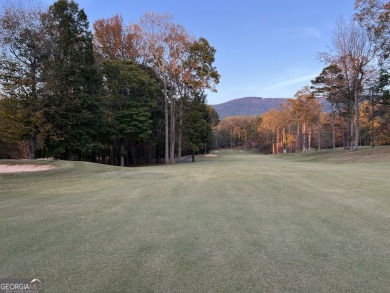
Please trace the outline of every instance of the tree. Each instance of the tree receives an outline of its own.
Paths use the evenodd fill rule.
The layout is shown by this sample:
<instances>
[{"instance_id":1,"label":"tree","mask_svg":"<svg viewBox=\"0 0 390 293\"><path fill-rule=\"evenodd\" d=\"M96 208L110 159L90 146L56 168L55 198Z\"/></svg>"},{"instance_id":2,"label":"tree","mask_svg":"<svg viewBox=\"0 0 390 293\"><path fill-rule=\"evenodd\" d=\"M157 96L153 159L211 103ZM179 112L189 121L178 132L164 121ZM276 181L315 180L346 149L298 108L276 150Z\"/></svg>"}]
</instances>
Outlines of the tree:
<instances>
[{"instance_id":1,"label":"tree","mask_svg":"<svg viewBox=\"0 0 390 293\"><path fill-rule=\"evenodd\" d=\"M321 107L317 100L313 98L313 95L308 86L298 91L295 96L295 99L290 99L288 102L292 105L291 108L293 119L297 122L300 127L302 134L302 151L305 152L310 150L311 142L311 126L316 119L317 119L320 107ZM299 137L299 130L296 135ZM298 142L298 137L296 141Z\"/></svg>"},{"instance_id":2,"label":"tree","mask_svg":"<svg viewBox=\"0 0 390 293\"><path fill-rule=\"evenodd\" d=\"M356 11L355 15L355 19L367 30L368 36L372 42L376 45L376 51L380 53L380 57L382 60L382 62L387 60L390 56L390 3L379 0L355 0L355 7Z\"/></svg>"},{"instance_id":3,"label":"tree","mask_svg":"<svg viewBox=\"0 0 390 293\"><path fill-rule=\"evenodd\" d=\"M206 110L208 114L209 120L210 120L211 130L209 134L207 145L208 149L213 149L218 147L218 146L215 142L214 136L215 132L215 130L220 121L219 116L217 112L212 106L208 105L206 105Z\"/></svg>"},{"instance_id":4,"label":"tree","mask_svg":"<svg viewBox=\"0 0 390 293\"><path fill-rule=\"evenodd\" d=\"M379 77L370 81L369 91L368 95L370 100L371 108L371 142L373 148L375 144L375 133L374 129L375 113L379 111L379 109L375 110L377 105L387 106L389 102L388 88L389 84L389 77L390 37L390 3L378 0L356 0L355 5L356 12L355 14L355 18L366 30L370 39L374 43L375 48L378 53Z\"/></svg>"},{"instance_id":5,"label":"tree","mask_svg":"<svg viewBox=\"0 0 390 293\"><path fill-rule=\"evenodd\" d=\"M27 139L29 147L28 157L34 160L36 151L37 137L42 131L43 125L40 90L41 85L42 63L45 53L42 49L43 45L46 41L45 37L42 32L43 28L42 17L43 11L41 7L13 1L8 3L2 10L0 17L0 43L1 47L0 74L1 88L6 98L14 100L17 112L13 114L18 116L20 125L18 135L20 139Z\"/></svg>"},{"instance_id":6,"label":"tree","mask_svg":"<svg viewBox=\"0 0 390 293\"><path fill-rule=\"evenodd\" d=\"M184 96L189 94L186 87L185 80L185 75L187 68L185 68L185 60L188 54L190 45L193 37L189 35L187 31L180 25L175 25L171 27L168 40L169 40L169 56L170 64L168 72L169 78L169 88L171 89L170 104L171 111L170 112L170 126L171 130L170 141L170 153L171 161L175 156L176 134L177 127L179 132L178 139L178 162L181 162L182 135L183 109L183 102ZM176 122L177 102L179 102L179 123L178 128Z\"/></svg>"},{"instance_id":7,"label":"tree","mask_svg":"<svg viewBox=\"0 0 390 293\"><path fill-rule=\"evenodd\" d=\"M74 158L81 159L101 146L97 144L98 130L102 122L102 115L99 98L101 79L95 63L92 41L92 36L86 14L74 1L59 0L50 6L48 12L45 16L45 33L48 39L49 53L43 64L44 68L43 75L45 102L44 100L44 113L46 121L50 126L47 136L47 146L53 154L64 159Z\"/></svg>"},{"instance_id":8,"label":"tree","mask_svg":"<svg viewBox=\"0 0 390 293\"><path fill-rule=\"evenodd\" d=\"M215 57L216 49L210 45L208 41L205 38L201 37L198 40L192 43L189 49L188 59L184 62L187 68L186 75L184 81L192 88L198 90L210 89L212 91L216 92L216 86L219 82L220 76L217 70L213 65L215 61Z\"/></svg>"},{"instance_id":9,"label":"tree","mask_svg":"<svg viewBox=\"0 0 390 293\"><path fill-rule=\"evenodd\" d=\"M207 106L207 111L208 111L211 122L211 126L214 128L215 127L219 124L220 121L218 113L212 106L208 105Z\"/></svg>"},{"instance_id":10,"label":"tree","mask_svg":"<svg viewBox=\"0 0 390 293\"><path fill-rule=\"evenodd\" d=\"M169 70L171 65L171 57L170 34L174 28L173 17L168 14L146 13L141 17L139 24L140 32L140 47L144 49L141 51L143 63L154 69L155 72L163 84L164 106L165 139L165 164L173 163L174 159L169 151L170 147L170 134L171 136L171 142L173 137L172 128L170 133L169 124L169 105L173 106L173 89L169 88L170 80Z\"/></svg>"},{"instance_id":11,"label":"tree","mask_svg":"<svg viewBox=\"0 0 390 293\"><path fill-rule=\"evenodd\" d=\"M342 70L346 83L346 91L353 101L353 110L351 122L351 150L357 150L359 142L359 113L360 93L362 92L364 80L367 74L368 69L375 56L376 52L375 48L370 40L366 31L356 23L352 21L346 23L343 19L339 19L337 23L333 36L331 50L332 48L332 53L324 53L320 56L324 62L328 64L336 64Z\"/></svg>"},{"instance_id":12,"label":"tree","mask_svg":"<svg viewBox=\"0 0 390 293\"><path fill-rule=\"evenodd\" d=\"M124 162L123 158L127 157L128 162L131 158L131 152L126 151L125 145L135 144L146 141L150 138L152 131L152 114L155 103L154 97L157 93L157 83L145 72L138 65L131 61L120 60L108 61L103 61L102 70L104 77L104 103L105 105L107 132L109 147L112 153L111 157L115 157L114 161L119 164L122 155L122 166Z\"/></svg>"},{"instance_id":13,"label":"tree","mask_svg":"<svg viewBox=\"0 0 390 293\"><path fill-rule=\"evenodd\" d=\"M278 151L277 144L278 140L279 126L280 119L279 118L279 112L275 109L273 108L269 110L269 111L262 115L262 121L261 126L267 130L270 131L271 136L272 148L272 154L276 154Z\"/></svg>"},{"instance_id":14,"label":"tree","mask_svg":"<svg viewBox=\"0 0 390 293\"><path fill-rule=\"evenodd\" d=\"M182 52L180 65L176 67L177 69L175 76L177 92L180 94L179 115L179 128L178 153L179 161L181 161L182 144L183 112L182 108L183 104L183 97L188 94L195 92L203 96L205 88L216 92L216 86L219 82L220 76L213 64L215 60L215 55L216 51L214 47L212 47L206 39L201 37L197 40L192 42L188 37L184 43L188 46L183 48Z\"/></svg>"},{"instance_id":15,"label":"tree","mask_svg":"<svg viewBox=\"0 0 390 293\"><path fill-rule=\"evenodd\" d=\"M284 105L282 104L279 105L279 110L273 108L268 111L261 116L262 117L261 124L259 124L258 130L259 134L266 131L271 138L272 154L281 152L285 153L292 150L293 136L291 132L294 121L292 114L291 103L289 103Z\"/></svg>"},{"instance_id":16,"label":"tree","mask_svg":"<svg viewBox=\"0 0 390 293\"><path fill-rule=\"evenodd\" d=\"M204 148L212 129L211 126L211 118L207 109L207 106L205 102L205 95L194 94L196 95L191 99L186 99L184 103L188 104L183 107L187 110L183 120L184 129L183 130L184 144L185 148L189 150L191 154L193 163L195 160L195 155L203 146Z\"/></svg>"},{"instance_id":17,"label":"tree","mask_svg":"<svg viewBox=\"0 0 390 293\"><path fill-rule=\"evenodd\" d=\"M2 85L6 98L2 103L0 114L3 118L0 128L7 129L7 140L4 134L0 134L0 143L13 141L9 137L23 139L33 133L34 139L40 138L40 151L42 155L52 155L65 159L79 159L107 161L107 148L117 155L125 151L144 148L139 144L146 144L150 151L149 138L155 142L155 153L160 156L156 161L160 161L162 146L161 137L165 138L165 163L175 162L176 140L180 159L183 116L199 117L198 130L204 121L210 122L206 105L204 90L209 89L214 90L219 77L213 65L215 50L203 37L198 40L188 34L184 27L174 23L170 15L164 14L146 13L137 24L124 25L122 17L118 15L108 19L100 19L94 23L95 37L90 33L86 13L72 0L57 0L47 11L32 19L41 24L41 28L36 31L32 21L31 27L19 21L17 13L7 15L7 28L1 32L4 36L3 60ZM203 114L190 116L189 108ZM126 158L131 162L133 153L128 152ZM22 33L18 35L15 29L20 27ZM12 119L14 128L8 127ZM185 101L187 109L183 110L182 106ZM162 125L166 134L161 135ZM210 131L205 128L209 140Z\"/></svg>"},{"instance_id":18,"label":"tree","mask_svg":"<svg viewBox=\"0 0 390 293\"><path fill-rule=\"evenodd\" d=\"M291 105L288 104L284 105L281 104L278 116L278 120L281 133L279 135L279 145L281 146L283 153L291 152L293 148L292 149L292 145L294 141L293 136L291 132L294 121L292 114Z\"/></svg>"},{"instance_id":19,"label":"tree","mask_svg":"<svg viewBox=\"0 0 390 293\"><path fill-rule=\"evenodd\" d=\"M108 59L112 60L123 59L131 59L144 66L151 68L162 86L163 99L165 138L165 163L175 163L176 142L178 147L178 159L180 163L182 150L183 112L183 101L195 95L203 95L205 89L215 90L215 85L219 79L219 75L213 66L215 50L203 37L197 40L187 32L183 26L174 23L172 15L148 12L143 15L138 23L125 26L121 17L117 15L108 19L100 19L94 23L95 36L94 44L100 59Z\"/></svg>"},{"instance_id":20,"label":"tree","mask_svg":"<svg viewBox=\"0 0 390 293\"><path fill-rule=\"evenodd\" d=\"M345 100L346 96L344 90L345 84L345 80L341 70L335 63L326 67L322 70L321 74L311 81L313 85L314 93L316 96L323 97L330 103L331 107L331 116L332 138L333 149L335 150L336 146L335 125L335 118L336 108L340 108L343 103L349 103Z\"/></svg>"},{"instance_id":21,"label":"tree","mask_svg":"<svg viewBox=\"0 0 390 293\"><path fill-rule=\"evenodd\" d=\"M21 134L28 133L29 129L25 129L26 127L24 120L27 117L24 117L19 101L8 97L0 97L0 158L18 158L22 156L23 151L21 147L22 145L22 139Z\"/></svg>"},{"instance_id":22,"label":"tree","mask_svg":"<svg viewBox=\"0 0 390 293\"><path fill-rule=\"evenodd\" d=\"M95 21L93 25L94 31L94 37L93 42L95 51L99 59L118 60L124 60L129 59L134 61L138 59L140 54L139 42L140 36L138 25L133 24L126 26L123 23L123 19L121 15L117 14L110 18L106 19L99 19Z\"/></svg>"},{"instance_id":23,"label":"tree","mask_svg":"<svg viewBox=\"0 0 390 293\"><path fill-rule=\"evenodd\" d=\"M215 141L214 146L224 148L235 147L242 147L252 149L256 148L258 145L258 136L257 129L261 119L259 116L230 116L223 119L214 127L213 132L214 139ZM211 125L215 125L214 124L212 116L210 116L211 120Z\"/></svg>"}]
</instances>

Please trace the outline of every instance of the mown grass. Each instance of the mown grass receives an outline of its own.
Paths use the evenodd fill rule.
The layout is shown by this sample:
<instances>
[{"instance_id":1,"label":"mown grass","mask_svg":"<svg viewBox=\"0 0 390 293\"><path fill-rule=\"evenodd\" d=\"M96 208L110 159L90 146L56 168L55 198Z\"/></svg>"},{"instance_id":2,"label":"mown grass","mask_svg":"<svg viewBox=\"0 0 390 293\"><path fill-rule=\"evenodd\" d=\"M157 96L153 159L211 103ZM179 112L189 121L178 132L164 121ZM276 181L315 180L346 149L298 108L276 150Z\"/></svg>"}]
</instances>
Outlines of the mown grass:
<instances>
[{"instance_id":1,"label":"mown grass","mask_svg":"<svg viewBox=\"0 0 390 293\"><path fill-rule=\"evenodd\" d=\"M46 292L349 292L386 292L390 286L390 166L389 148L383 148L380 159L365 159L375 151L365 149L353 154L354 160L341 160L347 153L327 153L267 156L241 151L224 151L218 153L218 157L200 158L198 163L140 168L121 168L87 163L54 161L59 168L43 172L0 175L0 277L44 277Z\"/></svg>"}]
</instances>

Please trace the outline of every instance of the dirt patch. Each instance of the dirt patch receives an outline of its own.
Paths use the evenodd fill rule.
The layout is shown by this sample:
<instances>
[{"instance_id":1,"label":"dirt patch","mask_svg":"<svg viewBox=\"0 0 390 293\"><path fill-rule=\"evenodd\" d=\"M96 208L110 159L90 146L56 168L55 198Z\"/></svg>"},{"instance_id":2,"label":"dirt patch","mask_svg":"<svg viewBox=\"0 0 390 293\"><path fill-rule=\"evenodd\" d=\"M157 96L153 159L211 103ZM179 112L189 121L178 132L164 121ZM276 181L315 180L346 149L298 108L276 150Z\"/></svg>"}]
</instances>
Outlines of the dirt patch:
<instances>
[{"instance_id":1,"label":"dirt patch","mask_svg":"<svg viewBox=\"0 0 390 293\"><path fill-rule=\"evenodd\" d=\"M9 173L28 172L40 171L49 170L56 167L55 166L47 165L35 165L29 164L31 165L21 164L0 164L0 173Z\"/></svg>"}]
</instances>

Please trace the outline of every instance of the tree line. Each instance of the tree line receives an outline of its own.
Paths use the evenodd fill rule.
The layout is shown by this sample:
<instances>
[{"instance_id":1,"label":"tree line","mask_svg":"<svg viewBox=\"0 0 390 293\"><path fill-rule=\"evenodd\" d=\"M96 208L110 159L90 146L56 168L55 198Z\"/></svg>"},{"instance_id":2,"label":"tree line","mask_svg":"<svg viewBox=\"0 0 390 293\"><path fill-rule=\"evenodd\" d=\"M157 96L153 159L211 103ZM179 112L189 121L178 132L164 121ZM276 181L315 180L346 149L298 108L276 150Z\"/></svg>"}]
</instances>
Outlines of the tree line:
<instances>
[{"instance_id":1,"label":"tree line","mask_svg":"<svg viewBox=\"0 0 390 293\"><path fill-rule=\"evenodd\" d=\"M46 9L31 2L9 2L1 9L0 24L1 57L0 70L1 89L0 110L0 157L7 158L26 156L30 158L52 156L62 159L83 160L118 165L148 163L172 163L180 161L183 154L194 154L212 145L211 132L213 121L217 121L216 112L206 104L206 90L215 91L220 77L213 64L216 51L205 38L198 38L188 33L184 27L174 22L170 14L145 13L138 22L125 25L120 15L95 21L91 32L86 13L73 0L59 0Z\"/></svg>"},{"instance_id":2,"label":"tree line","mask_svg":"<svg viewBox=\"0 0 390 293\"><path fill-rule=\"evenodd\" d=\"M347 21L341 18L336 23L329 51L319 53L318 58L325 66L321 73L307 86L297 92L294 99L289 99L286 104L281 104L279 109L273 109L259 117L230 117L223 119L219 125L214 129L215 143L220 147L242 146L247 147L255 147L265 152L271 153L307 151L313 147L317 149L343 147L350 150L357 150L360 145L379 145L390 144L390 78L390 3L377 0L356 0L355 5L356 12L353 20ZM324 109L319 100L326 101L330 109Z\"/></svg>"}]
</instances>

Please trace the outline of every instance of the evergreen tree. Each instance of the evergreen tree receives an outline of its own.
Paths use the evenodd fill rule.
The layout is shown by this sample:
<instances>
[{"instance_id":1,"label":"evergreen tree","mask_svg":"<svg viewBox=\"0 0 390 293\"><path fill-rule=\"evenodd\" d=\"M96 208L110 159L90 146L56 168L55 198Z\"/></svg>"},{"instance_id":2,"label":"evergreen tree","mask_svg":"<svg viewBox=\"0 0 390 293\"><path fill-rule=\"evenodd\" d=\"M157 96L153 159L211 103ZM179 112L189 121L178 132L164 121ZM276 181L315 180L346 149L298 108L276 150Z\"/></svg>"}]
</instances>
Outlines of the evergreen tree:
<instances>
[{"instance_id":1,"label":"evergreen tree","mask_svg":"<svg viewBox=\"0 0 390 293\"><path fill-rule=\"evenodd\" d=\"M333 64L326 67L322 70L321 74L311 81L313 85L311 88L315 96L324 97L330 103L331 109L331 116L332 138L333 148L335 151L336 145L336 139L335 118L336 110L338 110L340 114L344 111L349 112L345 110L351 107L351 100L349 99L345 89L346 82L341 69L337 65Z\"/></svg>"},{"instance_id":2,"label":"evergreen tree","mask_svg":"<svg viewBox=\"0 0 390 293\"><path fill-rule=\"evenodd\" d=\"M48 56L44 63L43 79L45 83L45 95L44 112L46 120L49 125L49 131L47 137L47 146L50 152L59 157L66 159L82 159L101 146L96 142L102 120L99 97L101 85L101 79L95 64L92 41L93 37L90 31L86 15L73 0L59 0L50 7L45 19L46 35L48 40L46 50Z\"/></svg>"},{"instance_id":3,"label":"evergreen tree","mask_svg":"<svg viewBox=\"0 0 390 293\"><path fill-rule=\"evenodd\" d=\"M185 112L183 116L183 129L184 145L185 149L191 153L193 163L195 160L195 154L201 150L205 148L207 142L210 138L212 129L212 121L208 110L205 101L205 96L199 93L194 93L194 97L191 99L186 99L184 108Z\"/></svg>"},{"instance_id":4,"label":"evergreen tree","mask_svg":"<svg viewBox=\"0 0 390 293\"><path fill-rule=\"evenodd\" d=\"M102 65L102 71L104 75L104 95L107 129L108 147L111 152L111 162L118 165L120 157L126 157L128 163L131 161L131 154L129 146L142 142L149 141L152 133L152 128L153 122L152 117L153 109L155 105L155 97L157 93L157 83L133 61L118 60L116 61L104 61Z\"/></svg>"}]
</instances>

